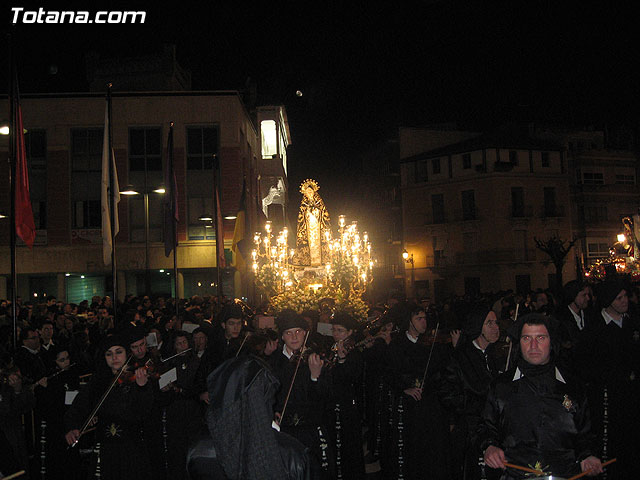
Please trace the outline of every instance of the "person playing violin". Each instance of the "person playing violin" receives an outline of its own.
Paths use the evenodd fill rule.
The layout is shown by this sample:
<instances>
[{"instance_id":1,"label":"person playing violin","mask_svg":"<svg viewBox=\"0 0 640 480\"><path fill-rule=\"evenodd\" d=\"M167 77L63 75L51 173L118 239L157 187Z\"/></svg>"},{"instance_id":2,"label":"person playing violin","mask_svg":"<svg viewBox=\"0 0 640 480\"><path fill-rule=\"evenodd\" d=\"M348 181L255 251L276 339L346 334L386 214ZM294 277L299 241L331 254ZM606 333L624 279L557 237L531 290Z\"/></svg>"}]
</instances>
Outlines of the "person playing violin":
<instances>
[{"instance_id":1,"label":"person playing violin","mask_svg":"<svg viewBox=\"0 0 640 480\"><path fill-rule=\"evenodd\" d=\"M336 479L363 479L365 474L362 444L362 422L359 407L360 391L362 384L364 368L364 361L363 356L359 349L353 347L355 343L353 336L359 324L350 314L339 312L334 315L332 322L332 336L334 341L333 356L334 364L332 368L333 394L329 409L329 414L331 419L332 435L336 448Z\"/></svg>"},{"instance_id":2,"label":"person playing violin","mask_svg":"<svg viewBox=\"0 0 640 480\"><path fill-rule=\"evenodd\" d=\"M273 352L268 361L280 383L280 389L276 397L275 412L276 423L280 426L281 431L294 437L310 449L312 479L335 478L333 446L327 441L329 432L324 421L325 408L330 397L332 379L330 371L323 370L324 360L316 353L311 353L305 362L306 355L302 352L307 332L308 325L302 316L290 309L285 309L277 316L276 321L283 344L282 350Z\"/></svg>"},{"instance_id":3,"label":"person playing violin","mask_svg":"<svg viewBox=\"0 0 640 480\"><path fill-rule=\"evenodd\" d=\"M100 443L99 454L101 478L108 480L141 480L150 478L151 473L147 447L143 441L145 420L147 421L154 397L146 367L135 369L133 382L114 383L114 379L127 362L127 341L118 336L113 335L106 338L101 349L103 353L99 360L92 380L87 389L79 393L64 417L64 421L66 433L65 438L69 445L73 445L81 438L81 428L104 396L104 399L95 417L96 440ZM110 386L109 394L103 396Z\"/></svg>"}]
</instances>

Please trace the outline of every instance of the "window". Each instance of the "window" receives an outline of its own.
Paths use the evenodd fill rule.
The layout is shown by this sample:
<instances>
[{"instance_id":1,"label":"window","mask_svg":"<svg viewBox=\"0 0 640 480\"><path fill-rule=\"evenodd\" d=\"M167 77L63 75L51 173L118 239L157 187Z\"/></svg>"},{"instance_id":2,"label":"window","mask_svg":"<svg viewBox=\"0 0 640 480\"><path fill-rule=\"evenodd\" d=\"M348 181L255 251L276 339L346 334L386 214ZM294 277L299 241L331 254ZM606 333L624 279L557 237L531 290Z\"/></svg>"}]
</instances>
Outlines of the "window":
<instances>
[{"instance_id":1,"label":"window","mask_svg":"<svg viewBox=\"0 0 640 480\"><path fill-rule=\"evenodd\" d=\"M524 199L524 191L522 187L512 187L511 192L512 207L511 216L514 217L525 217Z\"/></svg>"},{"instance_id":2,"label":"window","mask_svg":"<svg viewBox=\"0 0 640 480\"><path fill-rule=\"evenodd\" d=\"M103 128L92 128L88 129L71 129L71 191L72 213L72 228L82 228L86 229L101 228L101 205L100 201L101 183L101 168L102 156Z\"/></svg>"},{"instance_id":3,"label":"window","mask_svg":"<svg viewBox=\"0 0 640 480\"><path fill-rule=\"evenodd\" d=\"M469 153L465 153L467 154L463 154L462 157L463 169L470 169L471 167L471 154Z\"/></svg>"},{"instance_id":4,"label":"window","mask_svg":"<svg viewBox=\"0 0 640 480\"><path fill-rule=\"evenodd\" d=\"M606 222L608 219L608 213L606 205L584 205L584 220L588 222L596 223L601 222Z\"/></svg>"},{"instance_id":5,"label":"window","mask_svg":"<svg viewBox=\"0 0 640 480\"><path fill-rule=\"evenodd\" d=\"M218 132L216 127L189 127L187 130L187 169L192 170L211 170L213 167L213 157L218 153Z\"/></svg>"},{"instance_id":6,"label":"window","mask_svg":"<svg viewBox=\"0 0 640 480\"><path fill-rule=\"evenodd\" d=\"M162 171L161 151L162 151L161 129L154 127L152 128L131 128L129 131L129 167L130 171Z\"/></svg>"},{"instance_id":7,"label":"window","mask_svg":"<svg viewBox=\"0 0 640 480\"><path fill-rule=\"evenodd\" d=\"M36 229L46 229L47 225L46 208L47 177L46 170L46 130L30 130L24 136L28 169L30 192L30 196L35 225Z\"/></svg>"},{"instance_id":8,"label":"window","mask_svg":"<svg viewBox=\"0 0 640 480\"><path fill-rule=\"evenodd\" d=\"M212 221L199 220L205 215L213 215L213 201L212 197L188 197L188 240L215 240L215 232Z\"/></svg>"},{"instance_id":9,"label":"window","mask_svg":"<svg viewBox=\"0 0 640 480\"><path fill-rule=\"evenodd\" d=\"M631 185L635 185L635 175L633 174L616 174L615 177L615 184Z\"/></svg>"},{"instance_id":10,"label":"window","mask_svg":"<svg viewBox=\"0 0 640 480\"><path fill-rule=\"evenodd\" d=\"M273 120L263 120L261 123L261 133L262 155L262 159L269 159L276 155L277 155L277 141L276 122Z\"/></svg>"},{"instance_id":11,"label":"window","mask_svg":"<svg viewBox=\"0 0 640 480\"><path fill-rule=\"evenodd\" d=\"M441 163L440 158L435 158L437 159L432 159L432 170L434 175L436 174L440 174L441 172Z\"/></svg>"},{"instance_id":12,"label":"window","mask_svg":"<svg viewBox=\"0 0 640 480\"><path fill-rule=\"evenodd\" d=\"M525 295L531 291L531 280L529 274L522 275L516 275L516 293L521 295Z\"/></svg>"},{"instance_id":13,"label":"window","mask_svg":"<svg viewBox=\"0 0 640 480\"><path fill-rule=\"evenodd\" d=\"M481 290L480 285L480 277L464 277L464 285L465 295L469 295L474 296L479 294Z\"/></svg>"},{"instance_id":14,"label":"window","mask_svg":"<svg viewBox=\"0 0 640 480\"><path fill-rule=\"evenodd\" d=\"M510 150L509 153L509 162L514 165L518 165L518 156L517 151L513 150Z\"/></svg>"},{"instance_id":15,"label":"window","mask_svg":"<svg viewBox=\"0 0 640 480\"><path fill-rule=\"evenodd\" d=\"M604 185L604 178L603 173L599 172L582 172L582 183L586 185Z\"/></svg>"},{"instance_id":16,"label":"window","mask_svg":"<svg viewBox=\"0 0 640 480\"><path fill-rule=\"evenodd\" d=\"M427 162L428 161L417 161L416 163L415 178L416 183L419 183L428 181Z\"/></svg>"},{"instance_id":17,"label":"window","mask_svg":"<svg viewBox=\"0 0 640 480\"><path fill-rule=\"evenodd\" d=\"M555 187L544 187L544 217L553 217L557 216L558 211L556 203L556 194Z\"/></svg>"},{"instance_id":18,"label":"window","mask_svg":"<svg viewBox=\"0 0 640 480\"><path fill-rule=\"evenodd\" d=\"M463 220L476 220L476 211L474 190L468 190L466 191L462 191L462 214Z\"/></svg>"},{"instance_id":19,"label":"window","mask_svg":"<svg viewBox=\"0 0 640 480\"><path fill-rule=\"evenodd\" d=\"M541 156L542 166L543 168L547 168L550 167L550 156L549 152L541 152Z\"/></svg>"},{"instance_id":20,"label":"window","mask_svg":"<svg viewBox=\"0 0 640 480\"><path fill-rule=\"evenodd\" d=\"M440 224L445 223L444 197L443 194L433 194L431 197L432 202L433 224Z\"/></svg>"},{"instance_id":21,"label":"window","mask_svg":"<svg viewBox=\"0 0 640 480\"><path fill-rule=\"evenodd\" d=\"M609 256L609 244L605 241L589 241L587 244L587 256L590 258L600 258Z\"/></svg>"}]
</instances>

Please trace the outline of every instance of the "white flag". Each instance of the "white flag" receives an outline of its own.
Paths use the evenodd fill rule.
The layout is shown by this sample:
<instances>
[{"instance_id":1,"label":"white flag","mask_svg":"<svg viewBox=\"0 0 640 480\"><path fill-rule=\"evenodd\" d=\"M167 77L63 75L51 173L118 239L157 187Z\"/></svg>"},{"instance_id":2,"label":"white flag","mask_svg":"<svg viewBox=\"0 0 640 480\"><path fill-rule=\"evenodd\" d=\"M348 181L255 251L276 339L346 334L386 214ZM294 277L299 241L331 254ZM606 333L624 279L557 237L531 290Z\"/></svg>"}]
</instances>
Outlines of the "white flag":
<instances>
[{"instance_id":1,"label":"white flag","mask_svg":"<svg viewBox=\"0 0 640 480\"><path fill-rule=\"evenodd\" d=\"M105 265L111 265L111 254L113 249L111 228L109 198L110 197L109 154L110 147L109 140L109 121L108 100L105 113L103 144L102 163L101 198L102 220L103 258ZM117 210L120 199L119 187L116 167L115 162L115 156L111 148L112 156L111 154L114 183L114 193L113 197L114 205L114 233L113 238L117 235L119 231L118 211Z\"/></svg>"}]
</instances>

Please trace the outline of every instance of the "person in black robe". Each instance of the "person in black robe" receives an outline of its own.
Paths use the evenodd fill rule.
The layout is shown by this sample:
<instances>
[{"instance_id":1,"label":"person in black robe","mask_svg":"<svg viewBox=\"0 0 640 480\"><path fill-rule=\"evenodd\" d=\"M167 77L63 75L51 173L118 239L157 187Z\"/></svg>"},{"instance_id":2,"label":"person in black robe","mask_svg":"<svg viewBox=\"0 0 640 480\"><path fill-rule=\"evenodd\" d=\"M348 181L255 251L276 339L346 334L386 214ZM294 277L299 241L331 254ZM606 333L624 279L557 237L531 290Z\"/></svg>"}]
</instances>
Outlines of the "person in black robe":
<instances>
[{"instance_id":1,"label":"person in black robe","mask_svg":"<svg viewBox=\"0 0 640 480\"><path fill-rule=\"evenodd\" d=\"M365 474L363 452L362 421L358 406L358 390L362 382L364 366L364 359L362 354L355 346L354 334L358 326L357 321L347 313L336 313L332 319L332 335L334 342L333 350L332 381L332 396L328 412L331 420L332 436L335 445L336 457L336 479L363 479Z\"/></svg>"},{"instance_id":2,"label":"person in black robe","mask_svg":"<svg viewBox=\"0 0 640 480\"><path fill-rule=\"evenodd\" d=\"M423 336L427 330L427 320L425 310L414 305L409 307L409 312L404 322L404 331L391 341L390 348L391 375L388 380L394 390L393 417L394 431L391 432L389 449L392 459L383 468L385 478L393 478L402 473L408 479L428 478L433 479L449 479L449 430L448 417L437 396L437 381L439 372L445 367L449 360L451 345L435 342L435 335L430 332L427 345Z\"/></svg>"},{"instance_id":3,"label":"person in black robe","mask_svg":"<svg viewBox=\"0 0 640 480\"><path fill-rule=\"evenodd\" d=\"M99 444L99 459L97 467L100 471L101 478L108 480L143 480L152 478L151 468L144 430L144 426L154 399L146 368L140 367L133 372L126 370L121 375L122 383L114 380L127 361L127 342L116 336L110 336L105 339L103 347L104 354L88 387L78 395L64 417L66 440L69 445L75 445L81 436L81 429L108 389L112 386L97 413L96 440Z\"/></svg>"},{"instance_id":4,"label":"person in black robe","mask_svg":"<svg viewBox=\"0 0 640 480\"><path fill-rule=\"evenodd\" d=\"M558 354L559 341L553 319L538 313L530 313L520 318L513 327L514 347L514 365L493 383L488 394L481 422L477 431L479 449L483 452L485 464L491 469L503 469L502 478L506 480L526 478L532 475L506 466L505 462L538 470L547 475L566 477L591 470L591 476L602 472L602 465L597 455L598 446L595 435L590 432L590 417L586 397L580 383L573 380L567 370L562 371L556 362Z\"/></svg>"},{"instance_id":5,"label":"person in black robe","mask_svg":"<svg viewBox=\"0 0 640 480\"><path fill-rule=\"evenodd\" d=\"M161 402L164 406L163 410L164 434L166 445L167 477L173 479L187 478L186 459L189 445L197 439L202 425L202 417L195 389L195 376L201 359L192 351L191 334L179 330L174 337L174 354L181 354L166 362L164 369L168 371L175 367L177 380L161 390Z\"/></svg>"},{"instance_id":6,"label":"person in black robe","mask_svg":"<svg viewBox=\"0 0 640 480\"><path fill-rule=\"evenodd\" d=\"M581 373L587 381L593 421L593 429L602 441L602 461L615 457L618 461L607 469L608 479L620 479L633 478L635 474L636 445L640 442L640 413L636 407L640 399L640 319L635 315L629 315L628 285L618 280L609 280L600 285L598 292L599 311L585 327L584 335L575 352L575 364L581 366Z\"/></svg>"},{"instance_id":7,"label":"person in black robe","mask_svg":"<svg viewBox=\"0 0 640 480\"><path fill-rule=\"evenodd\" d=\"M449 412L451 429L453 479L480 479L480 469L478 462L480 454L474 447L473 437L479 424L491 381L499 375L495 357L491 355L491 350L500 337L500 331L495 313L487 307L479 306L470 312L463 327L462 336L452 355L451 361L443 373L440 389L440 400Z\"/></svg>"},{"instance_id":8,"label":"person in black robe","mask_svg":"<svg viewBox=\"0 0 640 480\"><path fill-rule=\"evenodd\" d=\"M210 401L206 417L209 432L190 448L187 463L190 478L194 480L308 480L310 471L308 451L300 442L285 433L280 432L273 419L273 404L280 384L266 363L252 355L245 355L225 361L208 378L208 389Z\"/></svg>"},{"instance_id":9,"label":"person in black robe","mask_svg":"<svg viewBox=\"0 0 640 480\"><path fill-rule=\"evenodd\" d=\"M21 420L22 416L31 411L35 404L35 398L32 389L25 385L19 369L13 365L12 359L5 357L0 369L0 477L9 475L28 468L27 452L25 446L25 438Z\"/></svg>"},{"instance_id":10,"label":"person in black robe","mask_svg":"<svg viewBox=\"0 0 640 480\"><path fill-rule=\"evenodd\" d=\"M273 353L269 358L269 363L280 384L275 406L275 417L282 431L292 436L308 447L311 454L311 475L313 479L329 479L335 477L335 468L333 446L329 440L329 430L326 424L325 412L327 403L331 397L332 380L330 371L323 368L324 362L316 352L306 355L302 351L308 327L306 321L298 314L292 310L282 310L276 320L284 344L281 350Z\"/></svg>"},{"instance_id":11,"label":"person in black robe","mask_svg":"<svg viewBox=\"0 0 640 480\"><path fill-rule=\"evenodd\" d=\"M47 385L39 399L37 408L43 421L41 424L44 431L42 433L41 447L44 451L45 462L44 467L41 471L45 473L45 478L55 479L62 478L80 478L79 458L77 449L68 450L65 439L64 414L70 407L71 403L79 391L80 380L79 378L80 372L77 365L71 363L69 348L65 346L53 345L50 351L56 366L48 376Z\"/></svg>"}]
</instances>

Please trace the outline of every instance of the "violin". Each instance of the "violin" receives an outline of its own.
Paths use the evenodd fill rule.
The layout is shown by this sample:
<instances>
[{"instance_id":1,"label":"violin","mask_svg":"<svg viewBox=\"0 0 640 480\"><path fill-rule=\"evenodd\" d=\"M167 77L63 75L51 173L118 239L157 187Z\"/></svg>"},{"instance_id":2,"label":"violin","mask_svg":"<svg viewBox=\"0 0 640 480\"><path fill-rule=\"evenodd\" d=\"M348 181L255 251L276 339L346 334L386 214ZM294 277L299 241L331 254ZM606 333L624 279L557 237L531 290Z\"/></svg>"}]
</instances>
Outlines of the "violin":
<instances>
[{"instance_id":1,"label":"violin","mask_svg":"<svg viewBox=\"0 0 640 480\"><path fill-rule=\"evenodd\" d=\"M150 359L141 366L128 367L118 378L118 384L133 384L136 380L136 369L143 368L148 373L149 379L158 379L160 375L154 362Z\"/></svg>"}]
</instances>

